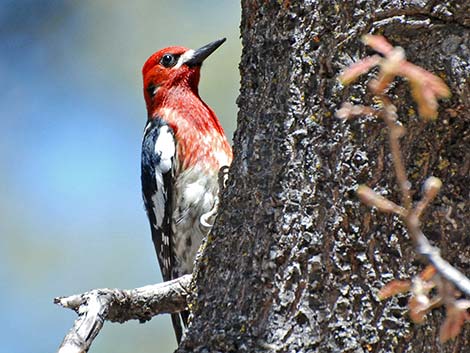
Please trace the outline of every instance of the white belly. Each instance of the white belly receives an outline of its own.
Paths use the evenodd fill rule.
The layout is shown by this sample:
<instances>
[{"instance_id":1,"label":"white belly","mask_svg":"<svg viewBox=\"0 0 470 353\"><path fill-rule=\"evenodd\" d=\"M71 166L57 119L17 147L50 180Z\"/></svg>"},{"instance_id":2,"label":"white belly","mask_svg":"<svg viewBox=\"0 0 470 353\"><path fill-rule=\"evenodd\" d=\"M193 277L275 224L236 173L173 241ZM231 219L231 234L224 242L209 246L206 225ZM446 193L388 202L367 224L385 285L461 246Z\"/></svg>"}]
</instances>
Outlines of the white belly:
<instances>
[{"instance_id":1,"label":"white belly","mask_svg":"<svg viewBox=\"0 0 470 353\"><path fill-rule=\"evenodd\" d=\"M207 225L204 215L209 213L213 209L218 192L219 187L217 174L211 175L196 165L181 173L176 179L173 203L178 206L174 210L172 221L172 229L174 236L174 247L176 258L175 268L179 269L177 275L180 276L184 274L191 273L193 269L194 259L202 240L207 234L210 228ZM207 220L210 226L213 224L213 217Z\"/></svg>"}]
</instances>

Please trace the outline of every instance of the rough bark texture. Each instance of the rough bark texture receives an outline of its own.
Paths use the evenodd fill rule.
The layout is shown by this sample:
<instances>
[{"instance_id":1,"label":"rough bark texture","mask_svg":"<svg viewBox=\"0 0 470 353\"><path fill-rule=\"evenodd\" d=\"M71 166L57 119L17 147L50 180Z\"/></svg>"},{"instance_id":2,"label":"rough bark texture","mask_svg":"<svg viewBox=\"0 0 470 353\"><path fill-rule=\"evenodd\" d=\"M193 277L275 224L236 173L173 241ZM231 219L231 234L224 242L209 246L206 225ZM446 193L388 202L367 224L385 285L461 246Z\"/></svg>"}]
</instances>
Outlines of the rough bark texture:
<instances>
[{"instance_id":1,"label":"rough bark texture","mask_svg":"<svg viewBox=\"0 0 470 353\"><path fill-rule=\"evenodd\" d=\"M470 181L470 4L466 1L325 1L281 1L243 0L241 29L244 48L240 68L242 78L237 131L234 142L235 158L214 231L208 240L196 276L197 293L192 306L194 317L179 352L237 351L307 352L465 352L470 346L470 331L467 327L455 341L442 345L438 341L439 326L443 320L443 310L436 310L421 327L411 324L406 315L406 295L379 303L376 291L393 278L408 278L422 268L397 217L382 215L360 204L353 193L359 183L365 183L379 191L389 190L388 196L398 202L399 198L391 165L383 123L370 118L344 123L332 117L342 101L370 104L372 99L363 85L367 78L349 88L342 88L336 78L342 68L366 54L359 37L366 33L382 33L394 44L405 48L409 60L439 75L450 85L453 97L441 105L439 120L424 125L416 115L406 82L399 81L391 91L408 132L401 141L416 199L423 180L432 174L444 180L443 190L428 212L423 230L449 261L470 276L470 207L468 186Z\"/></svg>"}]
</instances>

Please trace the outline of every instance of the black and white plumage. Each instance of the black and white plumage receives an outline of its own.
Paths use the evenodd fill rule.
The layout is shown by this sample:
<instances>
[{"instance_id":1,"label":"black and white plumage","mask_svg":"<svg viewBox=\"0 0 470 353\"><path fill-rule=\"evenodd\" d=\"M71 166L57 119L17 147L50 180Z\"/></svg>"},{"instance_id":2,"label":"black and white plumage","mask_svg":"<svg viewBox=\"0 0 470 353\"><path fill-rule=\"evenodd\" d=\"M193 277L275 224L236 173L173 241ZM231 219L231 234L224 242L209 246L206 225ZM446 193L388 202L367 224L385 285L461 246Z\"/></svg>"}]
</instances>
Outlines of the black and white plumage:
<instances>
[{"instance_id":1,"label":"black and white plumage","mask_svg":"<svg viewBox=\"0 0 470 353\"><path fill-rule=\"evenodd\" d=\"M151 227L152 238L164 281L170 280L192 272L195 256L204 236L206 236L213 222L213 212L219 188L217 175L212 175L202 161L184 169L177 157L177 141L173 130L161 117L155 117L147 123L144 133L142 148L141 178L144 203ZM182 335L182 327L178 314L172 314L172 320L178 342ZM184 326L187 322L188 312L182 312L181 316Z\"/></svg>"},{"instance_id":2,"label":"black and white plumage","mask_svg":"<svg viewBox=\"0 0 470 353\"><path fill-rule=\"evenodd\" d=\"M172 193L175 170L176 149L173 131L163 119L157 118L148 122L145 129L142 147L141 174L142 189L145 208L150 222L152 238L164 281L179 277L174 273L175 267L175 255L172 234L172 208L173 204ZM171 315L172 322L178 342L182 339L183 330L178 313ZM184 326L187 322L188 311L181 313Z\"/></svg>"},{"instance_id":3,"label":"black and white plumage","mask_svg":"<svg viewBox=\"0 0 470 353\"><path fill-rule=\"evenodd\" d=\"M145 100L148 116L142 147L142 188L145 207L150 223L153 241L164 280L170 280L192 272L195 256L202 241L212 226L217 205L219 187L218 174L221 167L230 165L232 158L232 151L221 125L212 109L202 101L198 93L198 86L202 62L226 40L222 38L196 50L176 46L165 48L153 54L142 67ZM182 326L178 314L171 314L178 344L182 336ZM187 313L182 313L183 324L187 322Z\"/></svg>"},{"instance_id":4,"label":"black and white plumage","mask_svg":"<svg viewBox=\"0 0 470 353\"><path fill-rule=\"evenodd\" d=\"M212 211L216 203L219 188L217 170L208 169L206 162L202 160L190 166L186 166L177 158L178 142L173 130L163 118L156 117L149 121L145 129L142 150L141 180L145 207L151 225L152 237L164 280L170 280L192 272L194 258L202 240L212 225ZM227 157L223 156L221 164L226 165L230 162Z\"/></svg>"},{"instance_id":5,"label":"black and white plumage","mask_svg":"<svg viewBox=\"0 0 470 353\"><path fill-rule=\"evenodd\" d=\"M162 274L163 280L166 281L176 278L172 272L175 260L171 234L172 197L173 179L175 172L175 155L176 149L173 130L167 125L163 119L158 118L149 121L145 129L142 147L141 180L144 203L151 226L152 239L154 244Z\"/></svg>"}]
</instances>

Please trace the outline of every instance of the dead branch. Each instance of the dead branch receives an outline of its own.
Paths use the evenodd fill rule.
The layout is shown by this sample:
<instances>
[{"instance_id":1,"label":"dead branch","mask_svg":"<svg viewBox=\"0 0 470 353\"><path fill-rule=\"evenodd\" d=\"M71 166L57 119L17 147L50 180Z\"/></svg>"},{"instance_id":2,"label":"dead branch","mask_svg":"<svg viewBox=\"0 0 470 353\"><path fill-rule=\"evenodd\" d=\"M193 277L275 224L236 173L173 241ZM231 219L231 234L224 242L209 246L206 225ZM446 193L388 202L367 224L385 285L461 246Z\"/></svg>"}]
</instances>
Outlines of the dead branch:
<instances>
[{"instance_id":1,"label":"dead branch","mask_svg":"<svg viewBox=\"0 0 470 353\"><path fill-rule=\"evenodd\" d=\"M78 316L73 326L64 339L58 350L58 353L78 353L87 352L103 325L105 320L120 323L131 320L137 320L144 322L159 314L180 312L187 307L187 298L192 277L191 275L186 275L174 280L161 283L128 290L112 289L97 289L81 294L55 298L54 303L77 312Z\"/></svg>"}]
</instances>

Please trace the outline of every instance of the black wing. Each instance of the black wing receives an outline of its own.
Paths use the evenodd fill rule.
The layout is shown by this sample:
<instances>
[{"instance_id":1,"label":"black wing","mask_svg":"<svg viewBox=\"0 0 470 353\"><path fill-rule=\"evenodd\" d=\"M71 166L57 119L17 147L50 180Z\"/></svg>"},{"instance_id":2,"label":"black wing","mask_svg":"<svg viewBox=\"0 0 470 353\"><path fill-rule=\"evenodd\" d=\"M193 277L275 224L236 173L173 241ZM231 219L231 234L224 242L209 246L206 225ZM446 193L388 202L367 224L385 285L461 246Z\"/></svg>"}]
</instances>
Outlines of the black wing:
<instances>
[{"instance_id":1,"label":"black wing","mask_svg":"<svg viewBox=\"0 0 470 353\"><path fill-rule=\"evenodd\" d=\"M172 215L172 193L175 164L176 144L173 131L164 120L157 118L148 122L145 129L142 147L141 178L144 203L151 227L152 238L164 281L173 279L175 260L171 223ZM181 340L183 331L180 319L178 314L170 314L178 345ZM186 326L189 312L184 311L180 313L184 325Z\"/></svg>"},{"instance_id":2,"label":"black wing","mask_svg":"<svg viewBox=\"0 0 470 353\"><path fill-rule=\"evenodd\" d=\"M161 119L157 118L148 122L145 129L142 147L141 176L143 197L146 210L151 227L152 237L164 281L171 280L175 259L173 249L173 240L171 227L172 199L172 192L176 146L173 130Z\"/></svg>"}]
</instances>

